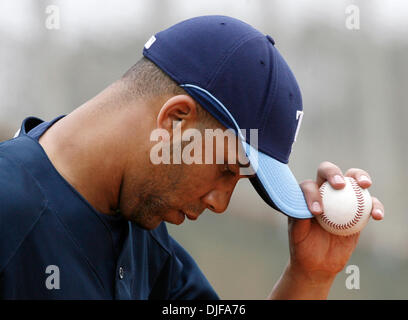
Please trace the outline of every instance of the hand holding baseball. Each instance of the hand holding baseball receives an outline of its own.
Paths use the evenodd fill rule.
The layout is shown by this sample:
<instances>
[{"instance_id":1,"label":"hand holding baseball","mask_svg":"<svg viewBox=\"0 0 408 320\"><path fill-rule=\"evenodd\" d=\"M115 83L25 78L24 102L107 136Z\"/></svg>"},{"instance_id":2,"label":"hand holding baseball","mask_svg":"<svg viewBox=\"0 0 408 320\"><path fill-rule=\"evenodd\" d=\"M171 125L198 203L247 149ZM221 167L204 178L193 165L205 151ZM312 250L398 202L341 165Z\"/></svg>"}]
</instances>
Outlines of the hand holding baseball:
<instances>
[{"instance_id":1,"label":"hand holding baseball","mask_svg":"<svg viewBox=\"0 0 408 320\"><path fill-rule=\"evenodd\" d=\"M322 162L318 169L316 181L306 180L300 184L310 211L316 216L322 215L324 211L323 200L319 188L327 181L326 191L341 190L347 187L345 194L349 191L352 181L354 181L354 192L359 189L362 193L357 195L354 203L349 204L350 212L346 213L352 218L356 213L363 214L358 206L364 201L365 209L369 213L364 213L366 218L359 218L364 222L355 229L348 228L357 225L356 219L352 223L341 221L339 229L351 229L350 235L346 236L333 233L322 227L316 218L300 220L301 219L288 218L289 228L289 241L291 256L289 265L300 273L322 277L334 278L337 273L343 269L356 246L360 233L357 229L364 226L370 216L375 220L381 220L384 216L384 207L378 199L369 195L366 189L370 187L372 183L368 173L360 169L349 169L344 176L337 166L329 162ZM345 183L348 179L349 184ZM322 216L318 219L323 220ZM338 209L336 214L340 213Z\"/></svg>"}]
</instances>

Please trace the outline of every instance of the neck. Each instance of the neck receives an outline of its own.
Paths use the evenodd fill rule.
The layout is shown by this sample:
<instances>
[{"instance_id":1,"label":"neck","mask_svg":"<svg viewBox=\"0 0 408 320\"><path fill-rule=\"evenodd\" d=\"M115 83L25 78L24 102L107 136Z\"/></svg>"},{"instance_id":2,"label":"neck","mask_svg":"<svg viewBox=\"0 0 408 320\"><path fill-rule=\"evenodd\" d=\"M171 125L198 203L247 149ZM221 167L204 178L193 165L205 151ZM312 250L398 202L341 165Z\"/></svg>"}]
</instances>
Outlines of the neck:
<instances>
[{"instance_id":1,"label":"neck","mask_svg":"<svg viewBox=\"0 0 408 320\"><path fill-rule=\"evenodd\" d=\"M57 171L100 213L114 214L119 206L119 198L129 146L125 145L127 138L123 128L129 120L123 119L130 116L121 110L100 112L100 108L88 102L57 122L43 134L39 141Z\"/></svg>"}]
</instances>

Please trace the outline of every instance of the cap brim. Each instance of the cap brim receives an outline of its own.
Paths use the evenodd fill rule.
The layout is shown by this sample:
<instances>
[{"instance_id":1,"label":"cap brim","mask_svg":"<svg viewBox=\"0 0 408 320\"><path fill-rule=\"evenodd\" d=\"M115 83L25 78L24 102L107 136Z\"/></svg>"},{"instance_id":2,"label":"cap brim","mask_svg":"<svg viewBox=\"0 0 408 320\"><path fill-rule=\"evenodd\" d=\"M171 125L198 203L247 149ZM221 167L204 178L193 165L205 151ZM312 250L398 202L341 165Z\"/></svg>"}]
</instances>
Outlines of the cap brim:
<instances>
[{"instance_id":1,"label":"cap brim","mask_svg":"<svg viewBox=\"0 0 408 320\"><path fill-rule=\"evenodd\" d=\"M250 181L258 193L263 199L267 203L274 208L288 216L301 219L305 219L313 217L307 206L304 195L296 179L287 164L280 162L272 157L265 154L255 149L246 142L242 141L244 149L253 168L256 174Z\"/></svg>"}]
</instances>

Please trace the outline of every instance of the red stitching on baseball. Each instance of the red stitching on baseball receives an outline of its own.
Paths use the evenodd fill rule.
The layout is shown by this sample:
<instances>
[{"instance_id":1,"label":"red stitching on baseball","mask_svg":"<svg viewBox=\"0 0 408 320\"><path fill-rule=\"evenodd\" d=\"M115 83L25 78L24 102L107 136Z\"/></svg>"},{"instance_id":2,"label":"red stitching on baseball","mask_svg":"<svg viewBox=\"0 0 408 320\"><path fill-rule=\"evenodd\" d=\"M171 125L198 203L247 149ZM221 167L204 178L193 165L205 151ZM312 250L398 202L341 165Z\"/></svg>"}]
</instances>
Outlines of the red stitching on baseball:
<instances>
[{"instance_id":1,"label":"red stitching on baseball","mask_svg":"<svg viewBox=\"0 0 408 320\"><path fill-rule=\"evenodd\" d=\"M357 210L353 219L350 221L344 224L340 224L332 222L325 214L324 211L321 215L321 219L328 225L333 229L342 230L350 228L357 224L360 220L363 214L364 206L364 198L360 188L354 179L350 179L351 184L356 196L357 202ZM324 192L326 189L326 185L323 185L319 192L323 198Z\"/></svg>"}]
</instances>

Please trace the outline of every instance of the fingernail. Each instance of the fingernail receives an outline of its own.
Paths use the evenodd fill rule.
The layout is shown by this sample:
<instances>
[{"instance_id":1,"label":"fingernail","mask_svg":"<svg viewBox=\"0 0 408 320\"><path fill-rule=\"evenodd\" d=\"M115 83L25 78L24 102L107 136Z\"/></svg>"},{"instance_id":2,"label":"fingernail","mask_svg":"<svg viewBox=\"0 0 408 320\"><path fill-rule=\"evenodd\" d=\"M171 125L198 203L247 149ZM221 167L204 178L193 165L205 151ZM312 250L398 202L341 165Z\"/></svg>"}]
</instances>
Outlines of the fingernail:
<instances>
[{"instance_id":1,"label":"fingernail","mask_svg":"<svg viewBox=\"0 0 408 320\"><path fill-rule=\"evenodd\" d=\"M380 209L375 209L374 212L379 215L383 218L384 216L384 214L382 210Z\"/></svg>"},{"instance_id":2,"label":"fingernail","mask_svg":"<svg viewBox=\"0 0 408 320\"><path fill-rule=\"evenodd\" d=\"M339 175L335 175L334 178L333 177L335 183L337 184L341 184L345 183L344 179Z\"/></svg>"},{"instance_id":3,"label":"fingernail","mask_svg":"<svg viewBox=\"0 0 408 320\"><path fill-rule=\"evenodd\" d=\"M357 179L361 182L367 182L371 183L371 181L366 175L362 175Z\"/></svg>"},{"instance_id":4,"label":"fingernail","mask_svg":"<svg viewBox=\"0 0 408 320\"><path fill-rule=\"evenodd\" d=\"M321 207L319 203L320 202L315 201L314 203L313 201L312 207L312 211L315 212L319 212L321 211Z\"/></svg>"}]
</instances>

